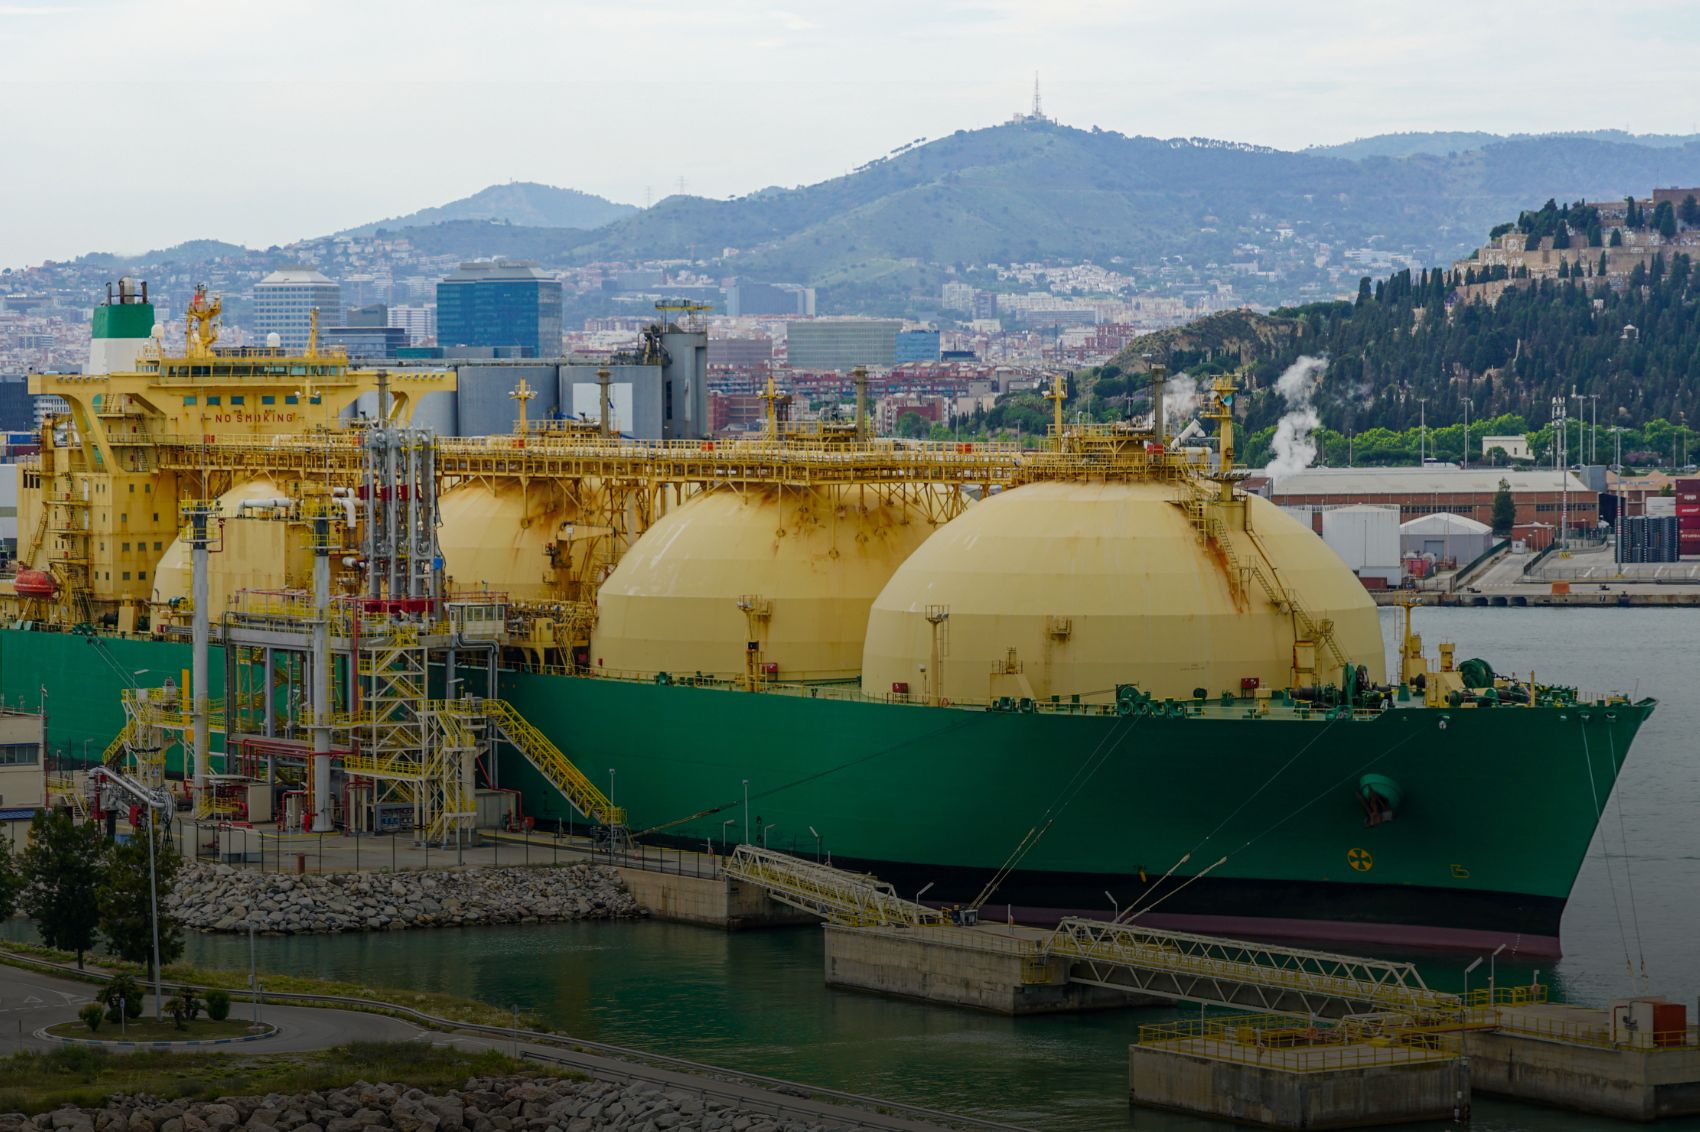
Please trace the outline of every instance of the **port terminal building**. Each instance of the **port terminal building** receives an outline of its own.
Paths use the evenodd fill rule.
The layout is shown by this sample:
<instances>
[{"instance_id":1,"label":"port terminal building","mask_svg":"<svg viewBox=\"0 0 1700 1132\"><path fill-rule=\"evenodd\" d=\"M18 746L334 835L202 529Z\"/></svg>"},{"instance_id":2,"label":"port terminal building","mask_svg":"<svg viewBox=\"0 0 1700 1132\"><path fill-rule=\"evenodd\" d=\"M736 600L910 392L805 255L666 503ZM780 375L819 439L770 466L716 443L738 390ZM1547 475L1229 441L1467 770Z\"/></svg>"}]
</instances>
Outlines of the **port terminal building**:
<instances>
[{"instance_id":1,"label":"port terminal building","mask_svg":"<svg viewBox=\"0 0 1700 1132\"><path fill-rule=\"evenodd\" d=\"M1434 514L1448 513L1491 524L1494 498L1504 483L1516 506L1516 528L1535 530L1558 527L1563 520L1573 532L1593 531L1600 521L1600 493L1573 472L1548 469L1465 469L1452 465L1429 465L1421 467L1354 468L1311 468L1273 480L1265 489L1271 501L1285 509L1311 513L1313 529L1322 532L1322 511L1367 504L1396 507L1403 521Z\"/></svg>"}]
</instances>

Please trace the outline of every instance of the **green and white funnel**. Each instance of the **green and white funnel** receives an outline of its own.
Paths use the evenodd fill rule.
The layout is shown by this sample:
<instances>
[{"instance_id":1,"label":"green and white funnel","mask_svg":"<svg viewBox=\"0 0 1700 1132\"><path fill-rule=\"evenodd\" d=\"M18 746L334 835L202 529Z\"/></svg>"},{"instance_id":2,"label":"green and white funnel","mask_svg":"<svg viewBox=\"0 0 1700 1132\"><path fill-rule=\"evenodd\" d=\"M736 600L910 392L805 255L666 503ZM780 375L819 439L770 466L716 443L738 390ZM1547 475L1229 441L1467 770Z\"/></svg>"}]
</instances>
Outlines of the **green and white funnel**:
<instances>
[{"instance_id":1,"label":"green and white funnel","mask_svg":"<svg viewBox=\"0 0 1700 1132\"><path fill-rule=\"evenodd\" d=\"M147 283L123 277L115 285L109 283L106 303L94 309L87 374L98 374L133 371L141 351L151 340L155 323L155 311L147 295Z\"/></svg>"}]
</instances>

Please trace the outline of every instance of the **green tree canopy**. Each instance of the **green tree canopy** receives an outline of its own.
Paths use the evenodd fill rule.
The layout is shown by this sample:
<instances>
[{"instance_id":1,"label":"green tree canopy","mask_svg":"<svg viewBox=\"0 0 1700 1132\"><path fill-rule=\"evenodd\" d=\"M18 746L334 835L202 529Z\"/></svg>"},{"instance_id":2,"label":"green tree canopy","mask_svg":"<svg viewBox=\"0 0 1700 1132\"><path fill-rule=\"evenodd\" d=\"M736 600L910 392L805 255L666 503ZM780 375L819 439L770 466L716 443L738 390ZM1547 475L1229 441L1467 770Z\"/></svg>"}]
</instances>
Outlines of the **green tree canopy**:
<instances>
[{"instance_id":1,"label":"green tree canopy","mask_svg":"<svg viewBox=\"0 0 1700 1132\"><path fill-rule=\"evenodd\" d=\"M34 922L43 942L49 947L75 952L81 968L86 951L93 946L99 921L98 894L106 869L107 845L96 825L76 822L68 813L55 810L38 812L31 824L29 845L22 854L23 910Z\"/></svg>"},{"instance_id":2,"label":"green tree canopy","mask_svg":"<svg viewBox=\"0 0 1700 1132\"><path fill-rule=\"evenodd\" d=\"M1516 523L1516 506L1507 481L1502 479L1492 502L1491 525L1494 533L1502 537L1511 535Z\"/></svg>"},{"instance_id":3,"label":"green tree canopy","mask_svg":"<svg viewBox=\"0 0 1700 1132\"><path fill-rule=\"evenodd\" d=\"M146 832L139 832L127 842L114 847L99 892L99 929L114 953L124 960L146 965L151 961L153 938L153 894ZM160 894L169 893L180 866L180 856L163 829L156 829L154 870ZM159 925L160 962L167 965L180 957L184 946L181 924L162 908Z\"/></svg>"}]
</instances>

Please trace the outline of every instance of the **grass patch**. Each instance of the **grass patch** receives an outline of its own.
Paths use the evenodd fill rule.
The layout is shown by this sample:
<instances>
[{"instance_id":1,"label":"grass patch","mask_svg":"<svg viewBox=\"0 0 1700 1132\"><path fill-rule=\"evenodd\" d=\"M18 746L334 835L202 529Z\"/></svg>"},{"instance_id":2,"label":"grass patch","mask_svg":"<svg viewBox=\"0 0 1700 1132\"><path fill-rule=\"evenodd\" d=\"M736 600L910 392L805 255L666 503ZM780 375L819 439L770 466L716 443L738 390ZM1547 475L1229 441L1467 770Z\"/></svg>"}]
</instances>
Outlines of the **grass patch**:
<instances>
[{"instance_id":1,"label":"grass patch","mask_svg":"<svg viewBox=\"0 0 1700 1132\"><path fill-rule=\"evenodd\" d=\"M210 1100L221 1096L256 1095L271 1092L294 1094L345 1087L359 1081L384 1082L435 1090L461 1088L469 1077L507 1076L584 1078L540 1063L522 1063L496 1051L471 1052L413 1042L371 1042L300 1054L246 1055L238 1053L183 1051L114 1052L87 1046L68 1046L44 1053L24 1052L0 1060L0 1112L42 1113L67 1104L98 1108L113 1093L144 1093L169 1100Z\"/></svg>"},{"instance_id":2,"label":"grass patch","mask_svg":"<svg viewBox=\"0 0 1700 1132\"><path fill-rule=\"evenodd\" d=\"M506 1027L514 1024L513 1011L474 1000L444 993L405 988L375 986L261 970L259 977L268 992L316 994L381 1000L459 1022ZM182 984L222 988L231 991L233 1016L249 1002L246 970L204 967L182 963L165 966L161 981L167 993ZM91 968L84 977L102 983L111 973L126 972L142 981L151 995L151 977L147 967L92 953L88 958ZM0 943L0 961L4 961L7 953L74 965L75 955L34 944L6 941ZM547 1033L549 1028L537 1015L521 1012L518 1023L524 1028Z\"/></svg>"},{"instance_id":3,"label":"grass patch","mask_svg":"<svg viewBox=\"0 0 1700 1132\"><path fill-rule=\"evenodd\" d=\"M203 1017L186 1023L184 1029L178 1029L172 1021L144 1018L127 1021L122 1026L104 1021L99 1030L92 1033L82 1021L60 1023L48 1028L48 1033L63 1037L115 1042L124 1041L186 1041L248 1036L251 1023L249 1019L216 1021Z\"/></svg>"}]
</instances>

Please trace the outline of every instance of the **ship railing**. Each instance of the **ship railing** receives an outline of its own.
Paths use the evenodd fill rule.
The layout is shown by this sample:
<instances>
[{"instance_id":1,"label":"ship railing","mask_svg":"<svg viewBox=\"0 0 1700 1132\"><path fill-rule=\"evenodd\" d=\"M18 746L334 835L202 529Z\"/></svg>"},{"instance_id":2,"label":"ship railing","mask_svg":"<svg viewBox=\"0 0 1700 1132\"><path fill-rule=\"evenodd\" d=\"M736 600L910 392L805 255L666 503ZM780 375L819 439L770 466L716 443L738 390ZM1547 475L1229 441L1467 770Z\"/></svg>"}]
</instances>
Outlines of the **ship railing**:
<instances>
[{"instance_id":1,"label":"ship railing","mask_svg":"<svg viewBox=\"0 0 1700 1132\"><path fill-rule=\"evenodd\" d=\"M1289 1015L1247 1015L1213 1019L1195 1019L1140 1026L1139 1045L1181 1046L1187 1054L1218 1061L1275 1068L1288 1072L1311 1073L1456 1059L1460 1051L1457 1039L1424 1033L1395 1034L1392 1041L1355 1041L1345 1029L1313 1025Z\"/></svg>"}]
</instances>

